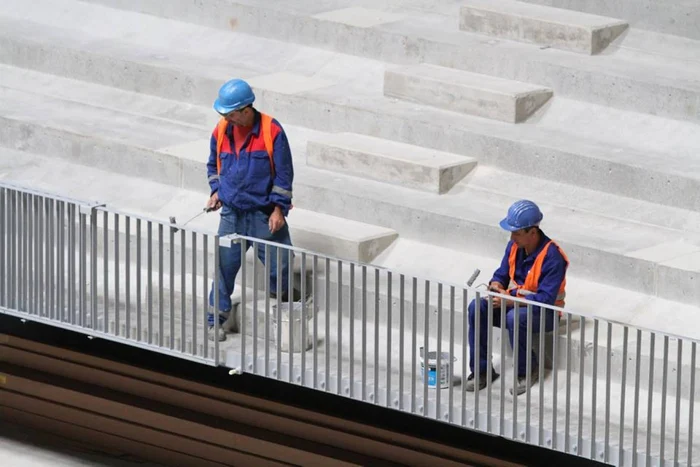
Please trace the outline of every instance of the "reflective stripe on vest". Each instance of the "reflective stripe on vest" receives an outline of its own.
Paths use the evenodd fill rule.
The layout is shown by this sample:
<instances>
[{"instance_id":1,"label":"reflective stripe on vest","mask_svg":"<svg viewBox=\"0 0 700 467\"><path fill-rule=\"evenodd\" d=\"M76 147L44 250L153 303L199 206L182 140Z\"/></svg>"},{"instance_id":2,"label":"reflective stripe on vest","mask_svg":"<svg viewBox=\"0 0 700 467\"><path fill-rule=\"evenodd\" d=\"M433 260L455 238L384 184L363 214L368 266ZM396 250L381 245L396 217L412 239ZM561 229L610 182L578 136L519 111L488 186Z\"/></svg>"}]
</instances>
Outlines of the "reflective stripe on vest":
<instances>
[{"instance_id":1,"label":"reflective stripe on vest","mask_svg":"<svg viewBox=\"0 0 700 467\"><path fill-rule=\"evenodd\" d=\"M568 265L568 258L558 245L550 240L543 248L541 252L536 257L533 265L527 274L524 284L518 284L515 280L516 259L518 247L514 242L509 255L509 273L511 284L515 284L515 287L512 287L508 290L517 289L516 294L525 298L536 293L535 291L538 289L542 266L548 250L552 244L559 249L560 253ZM554 305L560 307L564 307L566 292L565 294L566 278L564 278L561 285Z\"/></svg>"},{"instance_id":2,"label":"reflective stripe on vest","mask_svg":"<svg viewBox=\"0 0 700 467\"><path fill-rule=\"evenodd\" d=\"M266 114L260 113L261 119L261 130L263 137L265 147L269 157L272 177L274 178L275 173L275 169L273 157L273 146L271 128L273 118ZM221 160L220 156L228 124L227 120L225 118L221 118L217 125L217 153L216 158L217 172L220 176L221 170Z\"/></svg>"}]
</instances>

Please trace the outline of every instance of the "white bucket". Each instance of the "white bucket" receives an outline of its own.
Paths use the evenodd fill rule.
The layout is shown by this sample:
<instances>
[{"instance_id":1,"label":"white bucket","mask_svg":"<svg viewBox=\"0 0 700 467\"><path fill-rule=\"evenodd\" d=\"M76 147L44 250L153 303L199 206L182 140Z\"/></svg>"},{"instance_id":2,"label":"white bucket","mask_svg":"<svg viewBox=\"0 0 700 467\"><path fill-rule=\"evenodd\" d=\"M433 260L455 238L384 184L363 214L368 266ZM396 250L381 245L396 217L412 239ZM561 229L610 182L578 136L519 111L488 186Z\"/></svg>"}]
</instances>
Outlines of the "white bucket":
<instances>
[{"instance_id":1,"label":"white bucket","mask_svg":"<svg viewBox=\"0 0 700 467\"><path fill-rule=\"evenodd\" d=\"M440 388L446 388L451 385L450 376L450 366L453 359L448 352L441 352L440 365ZM437 388L437 368L438 364L436 351L428 351L428 363L427 380L429 388ZM420 347L420 361L421 379L425 381L424 347Z\"/></svg>"},{"instance_id":2,"label":"white bucket","mask_svg":"<svg viewBox=\"0 0 700 467\"><path fill-rule=\"evenodd\" d=\"M313 311L307 302L306 318L305 323L302 317L302 302L294 302L292 308L292 315L290 318L289 307L289 303L280 303L281 319L281 340L278 344L282 351L288 352L290 348L290 325L292 333L292 352L300 352L308 350L313 347L313 337L309 331L309 322L312 318ZM277 309L277 305L272 305L272 316L273 332L276 340L278 334ZM303 338L305 333L306 340Z\"/></svg>"}]
</instances>

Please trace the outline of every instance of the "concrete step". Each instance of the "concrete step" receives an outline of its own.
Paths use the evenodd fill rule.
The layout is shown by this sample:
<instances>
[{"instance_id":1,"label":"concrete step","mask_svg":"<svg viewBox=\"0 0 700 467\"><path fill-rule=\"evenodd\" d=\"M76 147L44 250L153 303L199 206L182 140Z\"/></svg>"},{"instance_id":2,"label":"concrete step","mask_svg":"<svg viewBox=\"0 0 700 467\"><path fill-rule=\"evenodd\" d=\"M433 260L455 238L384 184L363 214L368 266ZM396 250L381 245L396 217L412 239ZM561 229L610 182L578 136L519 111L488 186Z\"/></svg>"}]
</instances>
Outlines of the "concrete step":
<instances>
[{"instance_id":1,"label":"concrete step","mask_svg":"<svg viewBox=\"0 0 700 467\"><path fill-rule=\"evenodd\" d=\"M697 72L700 66L696 61L667 60L675 48L666 48L659 53L651 50L640 50L645 59L620 57L615 54L601 54L594 60L585 59L570 52L536 47L522 43L494 39L487 42L482 35L466 33L458 30L459 5L418 1L409 9L390 0L380 0L362 8L351 1L335 1L331 11L327 5L310 5L301 0L274 6L245 1L229 2L223 7L211 4L192 5L184 0L177 0L166 7L155 1L142 2L138 0L91 0L96 3L226 30L230 34L232 20L236 31L394 63L409 64L428 63L525 82L529 82L552 88L557 96L565 96L608 106L698 122ZM604 9L590 12L629 20L631 11L620 12L606 5Z\"/></svg>"},{"instance_id":2,"label":"concrete step","mask_svg":"<svg viewBox=\"0 0 700 467\"><path fill-rule=\"evenodd\" d=\"M700 41L700 30L696 27L700 22L700 11L695 3L691 1L687 2L663 1L641 3L635 0L622 0L615 2L607 2L603 0L590 1L584 0L522 0L529 3L567 9L595 14L624 18L633 26L637 28L696 39Z\"/></svg>"},{"instance_id":3,"label":"concrete step","mask_svg":"<svg viewBox=\"0 0 700 467\"><path fill-rule=\"evenodd\" d=\"M562 9L536 5L519 1L504 0L497 2L488 2L481 0L471 0L461 8L460 29L470 32L484 34L504 39L516 40L589 54L596 54L602 51L623 32L628 28L626 21Z\"/></svg>"},{"instance_id":4,"label":"concrete step","mask_svg":"<svg viewBox=\"0 0 700 467\"><path fill-rule=\"evenodd\" d=\"M472 158L390 141L384 139L351 133L327 134L319 138L310 140L307 147L306 159L309 166L386 182L398 185L442 194L447 192L473 169L477 162Z\"/></svg>"},{"instance_id":5,"label":"concrete step","mask_svg":"<svg viewBox=\"0 0 700 467\"><path fill-rule=\"evenodd\" d=\"M513 123L523 122L548 101L552 95L552 90L540 86L447 68L424 64L420 65L387 70L385 76L384 95L448 110Z\"/></svg>"}]
</instances>

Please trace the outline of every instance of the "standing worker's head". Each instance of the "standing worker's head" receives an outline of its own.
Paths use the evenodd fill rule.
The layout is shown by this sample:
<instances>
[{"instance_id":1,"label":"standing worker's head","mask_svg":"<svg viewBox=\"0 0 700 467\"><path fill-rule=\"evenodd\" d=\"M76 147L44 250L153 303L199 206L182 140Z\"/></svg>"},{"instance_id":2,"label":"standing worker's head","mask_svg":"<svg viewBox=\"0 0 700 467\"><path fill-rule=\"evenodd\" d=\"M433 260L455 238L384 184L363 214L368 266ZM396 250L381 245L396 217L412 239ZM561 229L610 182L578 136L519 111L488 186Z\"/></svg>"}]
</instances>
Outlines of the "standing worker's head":
<instances>
[{"instance_id":1,"label":"standing worker's head","mask_svg":"<svg viewBox=\"0 0 700 467\"><path fill-rule=\"evenodd\" d=\"M519 247L524 248L528 252L532 252L537 246L540 240L540 234L539 225L543 217L539 208L534 202L527 200L519 200L512 204L509 209L506 217L500 223L501 228L507 231L511 232L511 238Z\"/></svg>"},{"instance_id":2,"label":"standing worker's head","mask_svg":"<svg viewBox=\"0 0 700 467\"><path fill-rule=\"evenodd\" d=\"M239 79L232 79L223 84L219 91L218 97L214 103L213 108L228 121L237 126L243 126L248 127L253 125L255 120L255 112L252 106L255 96L249 84L243 80Z\"/></svg>"}]
</instances>

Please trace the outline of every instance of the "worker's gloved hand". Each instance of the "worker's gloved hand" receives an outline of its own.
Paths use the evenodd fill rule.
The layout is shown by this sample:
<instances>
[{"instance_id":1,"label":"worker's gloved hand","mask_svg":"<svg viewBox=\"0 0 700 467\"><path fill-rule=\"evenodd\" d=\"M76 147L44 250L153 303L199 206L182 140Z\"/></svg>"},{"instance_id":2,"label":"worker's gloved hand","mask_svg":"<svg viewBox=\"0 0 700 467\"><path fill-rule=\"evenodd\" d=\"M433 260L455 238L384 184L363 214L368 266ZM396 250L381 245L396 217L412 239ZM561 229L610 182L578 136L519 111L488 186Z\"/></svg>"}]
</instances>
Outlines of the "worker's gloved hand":
<instances>
[{"instance_id":1,"label":"worker's gloved hand","mask_svg":"<svg viewBox=\"0 0 700 467\"><path fill-rule=\"evenodd\" d=\"M269 217L268 223L270 232L273 234L281 229L285 224L285 219L280 207L277 205L272 213Z\"/></svg>"},{"instance_id":2,"label":"worker's gloved hand","mask_svg":"<svg viewBox=\"0 0 700 467\"><path fill-rule=\"evenodd\" d=\"M215 192L209 199L206 206L206 210L209 211L215 211L221 208L222 204L218 196L218 192Z\"/></svg>"}]
</instances>

